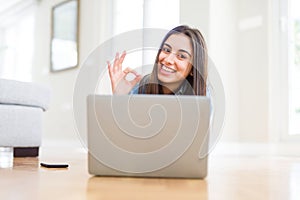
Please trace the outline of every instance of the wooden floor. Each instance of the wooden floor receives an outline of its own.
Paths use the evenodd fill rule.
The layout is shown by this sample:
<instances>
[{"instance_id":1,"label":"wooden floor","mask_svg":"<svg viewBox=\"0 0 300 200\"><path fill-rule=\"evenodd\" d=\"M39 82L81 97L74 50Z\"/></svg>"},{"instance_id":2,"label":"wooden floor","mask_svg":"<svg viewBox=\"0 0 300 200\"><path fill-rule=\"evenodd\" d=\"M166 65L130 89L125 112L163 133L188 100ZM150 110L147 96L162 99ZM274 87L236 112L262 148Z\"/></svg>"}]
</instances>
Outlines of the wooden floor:
<instances>
[{"instance_id":1,"label":"wooden floor","mask_svg":"<svg viewBox=\"0 0 300 200\"><path fill-rule=\"evenodd\" d=\"M226 151L228 146L224 145L211 154L209 161L209 176L204 180L178 179L130 178L102 177L94 177L88 174L87 169L87 158L86 151L82 148L70 145L57 145L53 144L41 148L40 158L15 158L13 168L5 169L0 169L0 199L11 199L15 200L22 199L28 199L32 200L37 199L70 199L74 200L79 199L152 199L194 199L237 200L300 200L300 155L286 155L275 151L280 148L272 147L270 152L270 147L250 145L245 149L240 148L240 144ZM67 169L50 169L39 167L39 162L66 162L71 166ZM267 153L262 153L252 152L259 149L269 149Z\"/></svg>"}]
</instances>

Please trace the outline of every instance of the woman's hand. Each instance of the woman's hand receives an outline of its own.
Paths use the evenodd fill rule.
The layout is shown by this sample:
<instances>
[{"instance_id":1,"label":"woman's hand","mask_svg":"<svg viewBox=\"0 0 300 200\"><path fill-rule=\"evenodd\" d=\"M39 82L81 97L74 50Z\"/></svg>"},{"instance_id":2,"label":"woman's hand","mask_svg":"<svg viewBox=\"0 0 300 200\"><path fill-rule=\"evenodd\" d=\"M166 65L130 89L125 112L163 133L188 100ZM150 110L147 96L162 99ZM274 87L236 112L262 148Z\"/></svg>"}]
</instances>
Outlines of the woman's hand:
<instances>
[{"instance_id":1,"label":"woman's hand","mask_svg":"<svg viewBox=\"0 0 300 200\"><path fill-rule=\"evenodd\" d=\"M125 50L121 55L120 57L119 54L120 53L116 53L115 59L113 65L111 65L109 61L107 61L110 79L111 81L112 90L113 94L128 94L136 84L140 81L142 77L135 71L130 68L126 68L126 69L122 71L122 64L126 54ZM126 77L129 73L135 74L135 78L132 80L127 80Z\"/></svg>"}]
</instances>

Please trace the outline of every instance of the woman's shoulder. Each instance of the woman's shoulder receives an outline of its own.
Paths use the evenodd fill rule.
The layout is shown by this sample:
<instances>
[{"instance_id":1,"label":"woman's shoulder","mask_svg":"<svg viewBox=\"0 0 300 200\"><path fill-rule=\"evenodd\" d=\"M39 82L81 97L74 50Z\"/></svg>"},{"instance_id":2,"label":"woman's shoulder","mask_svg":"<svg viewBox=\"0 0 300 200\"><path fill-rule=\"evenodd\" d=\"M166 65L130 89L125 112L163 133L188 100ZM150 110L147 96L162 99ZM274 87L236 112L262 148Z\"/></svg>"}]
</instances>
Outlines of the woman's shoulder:
<instances>
[{"instance_id":1,"label":"woman's shoulder","mask_svg":"<svg viewBox=\"0 0 300 200\"><path fill-rule=\"evenodd\" d=\"M148 79L149 81L150 75L151 74L148 74L144 76L143 77L140 81L139 83L140 85L143 84L147 83Z\"/></svg>"}]
</instances>

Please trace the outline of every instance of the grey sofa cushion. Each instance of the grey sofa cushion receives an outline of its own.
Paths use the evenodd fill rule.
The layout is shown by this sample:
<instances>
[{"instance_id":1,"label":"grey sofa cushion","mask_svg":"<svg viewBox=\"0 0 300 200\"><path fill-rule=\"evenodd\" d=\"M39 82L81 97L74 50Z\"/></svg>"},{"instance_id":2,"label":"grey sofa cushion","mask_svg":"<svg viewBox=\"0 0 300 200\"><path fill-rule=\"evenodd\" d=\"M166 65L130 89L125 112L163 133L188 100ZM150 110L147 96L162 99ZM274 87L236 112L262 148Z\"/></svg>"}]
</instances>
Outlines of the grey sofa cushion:
<instances>
[{"instance_id":1,"label":"grey sofa cushion","mask_svg":"<svg viewBox=\"0 0 300 200\"><path fill-rule=\"evenodd\" d=\"M0 104L8 104L19 105L35 107L39 107L43 109L43 110L47 110L48 107L50 102L50 94L51 96L50 88L47 87L39 84L33 83L16 81L14 80L0 79Z\"/></svg>"},{"instance_id":2,"label":"grey sofa cushion","mask_svg":"<svg viewBox=\"0 0 300 200\"><path fill-rule=\"evenodd\" d=\"M35 107L12 105L0 104L0 146L26 147L37 147L41 145L42 131L42 116L43 112L41 108Z\"/></svg>"}]
</instances>

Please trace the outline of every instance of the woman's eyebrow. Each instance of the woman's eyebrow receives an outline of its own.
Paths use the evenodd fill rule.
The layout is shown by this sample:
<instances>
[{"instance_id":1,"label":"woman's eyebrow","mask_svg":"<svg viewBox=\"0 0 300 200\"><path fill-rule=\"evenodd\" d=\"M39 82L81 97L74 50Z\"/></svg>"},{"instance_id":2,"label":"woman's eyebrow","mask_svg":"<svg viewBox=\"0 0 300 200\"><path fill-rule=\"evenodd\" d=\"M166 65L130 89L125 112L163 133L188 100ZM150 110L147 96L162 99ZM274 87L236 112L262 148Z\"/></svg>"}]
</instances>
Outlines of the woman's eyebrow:
<instances>
[{"instance_id":1,"label":"woman's eyebrow","mask_svg":"<svg viewBox=\"0 0 300 200\"><path fill-rule=\"evenodd\" d=\"M167 44L169 43L165 43L163 44L171 48L172 48L171 45Z\"/></svg>"},{"instance_id":2,"label":"woman's eyebrow","mask_svg":"<svg viewBox=\"0 0 300 200\"><path fill-rule=\"evenodd\" d=\"M179 49L179 51L187 53L191 58L192 56L190 55L192 54L187 51L183 49Z\"/></svg>"},{"instance_id":3,"label":"woman's eyebrow","mask_svg":"<svg viewBox=\"0 0 300 200\"><path fill-rule=\"evenodd\" d=\"M178 50L178 51L187 53L191 58L192 56L190 55L192 54L187 51L188 50L180 49ZM172 46L170 44L166 43L163 44L165 45L172 49Z\"/></svg>"}]
</instances>

